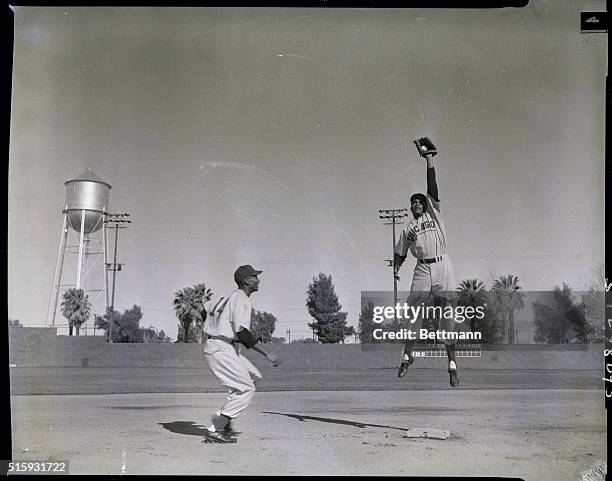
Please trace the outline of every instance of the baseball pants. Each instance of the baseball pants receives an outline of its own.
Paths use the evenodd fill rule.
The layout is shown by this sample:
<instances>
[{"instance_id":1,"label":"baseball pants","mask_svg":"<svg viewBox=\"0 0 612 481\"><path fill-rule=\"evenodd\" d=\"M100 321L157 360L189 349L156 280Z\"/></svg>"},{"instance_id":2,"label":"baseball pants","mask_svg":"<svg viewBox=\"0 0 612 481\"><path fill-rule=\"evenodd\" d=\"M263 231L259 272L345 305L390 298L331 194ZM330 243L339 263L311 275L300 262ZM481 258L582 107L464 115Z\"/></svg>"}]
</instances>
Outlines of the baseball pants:
<instances>
[{"instance_id":1,"label":"baseball pants","mask_svg":"<svg viewBox=\"0 0 612 481\"><path fill-rule=\"evenodd\" d=\"M422 263L417 261L414 271L411 288L411 292L406 302L412 306L439 306L443 308L449 305L453 305L455 294L455 276L453 267L448 256L444 255L442 260L429 264ZM455 332L456 324L453 318L442 317L434 319L434 324L437 329L449 332ZM416 333L417 340L407 339L405 343L406 350L410 349L419 340L418 336L424 320L423 316L419 316L414 323L410 323L407 328ZM444 340L444 344L451 345L456 344L457 340Z\"/></svg>"},{"instance_id":2,"label":"baseball pants","mask_svg":"<svg viewBox=\"0 0 612 481\"><path fill-rule=\"evenodd\" d=\"M262 378L260 371L244 356L237 353L234 346L224 341L216 339L208 339L204 346L205 359L211 371L223 386L228 387L229 395L220 412L227 417L234 418L244 412L250 403L256 390L254 383Z\"/></svg>"}]
</instances>

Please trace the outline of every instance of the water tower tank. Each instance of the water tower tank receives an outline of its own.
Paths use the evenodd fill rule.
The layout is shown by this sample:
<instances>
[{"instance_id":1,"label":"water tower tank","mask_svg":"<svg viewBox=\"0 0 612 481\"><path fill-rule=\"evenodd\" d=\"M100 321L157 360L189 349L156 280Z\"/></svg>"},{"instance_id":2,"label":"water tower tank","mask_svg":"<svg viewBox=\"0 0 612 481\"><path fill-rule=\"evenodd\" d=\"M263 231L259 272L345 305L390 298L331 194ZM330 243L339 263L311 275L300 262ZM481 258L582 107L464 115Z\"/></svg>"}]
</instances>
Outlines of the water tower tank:
<instances>
[{"instance_id":1,"label":"water tower tank","mask_svg":"<svg viewBox=\"0 0 612 481\"><path fill-rule=\"evenodd\" d=\"M100 179L90 168L81 175L71 180L65 181L66 189L66 206L65 210L70 227L77 232L81 232L81 221L84 209L85 220L84 227L84 234L88 234L99 230L103 225L103 212L108 212L109 208L109 193L111 185Z\"/></svg>"}]
</instances>

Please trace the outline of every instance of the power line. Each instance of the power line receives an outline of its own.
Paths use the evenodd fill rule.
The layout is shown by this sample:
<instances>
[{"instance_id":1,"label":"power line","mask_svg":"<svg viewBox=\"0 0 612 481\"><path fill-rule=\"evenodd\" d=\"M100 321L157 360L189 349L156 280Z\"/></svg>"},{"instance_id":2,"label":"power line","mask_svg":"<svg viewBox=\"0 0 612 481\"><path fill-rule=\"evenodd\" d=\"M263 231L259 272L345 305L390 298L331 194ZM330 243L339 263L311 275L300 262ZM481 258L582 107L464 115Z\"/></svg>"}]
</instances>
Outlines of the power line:
<instances>
[{"instance_id":1,"label":"power line","mask_svg":"<svg viewBox=\"0 0 612 481\"><path fill-rule=\"evenodd\" d=\"M408 216L408 210L404 207L399 209L383 209L379 210L379 218L383 220L391 219L391 222L384 223L384 225L392 225L392 239L393 243L392 250L392 260L386 260L389 262L389 266L392 267L394 287L394 306L397 306L397 276L395 270L395 251L396 239L395 228L396 224L403 224L403 222L397 222L397 220ZM394 320L397 321L396 313L394 310Z\"/></svg>"},{"instance_id":2,"label":"power line","mask_svg":"<svg viewBox=\"0 0 612 481\"><path fill-rule=\"evenodd\" d=\"M117 263L117 258L118 236L119 229L127 228L127 224L131 224L130 215L126 213L123 214L106 214L104 221L105 227L103 228L108 229L109 226L115 229L114 248L114 258L112 263L106 263L105 267L107 271L112 271L113 275L112 284L112 288L111 303L109 307L109 317L108 338L108 342L112 344L112 333L114 321L113 317L116 281L116 272L121 270L123 264Z\"/></svg>"}]
</instances>

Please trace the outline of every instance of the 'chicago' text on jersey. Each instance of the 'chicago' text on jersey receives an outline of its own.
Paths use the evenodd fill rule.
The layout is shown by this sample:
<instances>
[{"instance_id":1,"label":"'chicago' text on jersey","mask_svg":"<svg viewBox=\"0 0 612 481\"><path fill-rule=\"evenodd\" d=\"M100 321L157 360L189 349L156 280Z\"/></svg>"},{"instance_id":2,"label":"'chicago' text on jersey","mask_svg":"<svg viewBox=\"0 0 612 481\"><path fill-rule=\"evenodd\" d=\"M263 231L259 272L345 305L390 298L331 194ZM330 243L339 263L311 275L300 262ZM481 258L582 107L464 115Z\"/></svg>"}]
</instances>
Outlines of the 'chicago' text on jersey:
<instances>
[{"instance_id":1,"label":"'chicago' text on jersey","mask_svg":"<svg viewBox=\"0 0 612 481\"><path fill-rule=\"evenodd\" d=\"M418 234L419 232L423 232L429 230L435 230L436 226L435 221L431 220L422 221L419 226L418 224L414 226L414 231Z\"/></svg>"}]
</instances>

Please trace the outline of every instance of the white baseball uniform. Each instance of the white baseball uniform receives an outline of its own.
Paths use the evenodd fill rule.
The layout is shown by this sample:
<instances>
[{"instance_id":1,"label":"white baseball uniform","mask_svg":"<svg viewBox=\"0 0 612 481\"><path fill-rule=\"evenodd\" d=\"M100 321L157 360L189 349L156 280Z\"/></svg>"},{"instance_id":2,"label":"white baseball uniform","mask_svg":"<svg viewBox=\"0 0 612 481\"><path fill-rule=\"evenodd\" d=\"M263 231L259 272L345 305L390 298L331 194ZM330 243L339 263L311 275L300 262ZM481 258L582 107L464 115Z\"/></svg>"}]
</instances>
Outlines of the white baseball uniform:
<instances>
[{"instance_id":1,"label":"white baseball uniform","mask_svg":"<svg viewBox=\"0 0 612 481\"><path fill-rule=\"evenodd\" d=\"M228 388L230 394L220 412L227 417L234 418L244 412L250 403L255 392L255 382L262 378L261 373L245 356L240 353L240 344L234 344L230 342L234 337L234 333L239 330L241 326L247 329L251 329L251 317L252 305L248 296L241 289L236 289L228 295L208 301L204 306L207 313L204 330L209 337L204 344L204 354L209 368L222 385Z\"/></svg>"},{"instance_id":2,"label":"white baseball uniform","mask_svg":"<svg viewBox=\"0 0 612 481\"><path fill-rule=\"evenodd\" d=\"M406 258L408 249L417 260L414 271L411 287L411 293L407 302L411 305L418 305L432 301L431 297L452 300L456 288L454 270L446 249L446 232L440 210L440 203L427 192L426 199L427 206L424 213L417 219L411 219L402 231L395 247L395 254ZM453 319L440 319L439 329L450 331L455 328ZM419 319L409 329L419 331L422 319ZM408 241L408 235L411 230L416 234L416 240Z\"/></svg>"},{"instance_id":3,"label":"white baseball uniform","mask_svg":"<svg viewBox=\"0 0 612 481\"><path fill-rule=\"evenodd\" d=\"M451 292L455 290L455 284L454 271L446 250L446 232L440 210L440 202L433 199L430 194L426 194L427 206L425 212L417 219L411 219L402 231L395 247L395 253L406 258L408 249L417 260L412 281L411 291L441 293L447 291ZM416 241L408 241L408 234L412 229L416 235ZM425 263L420 261L424 259L439 259L435 262Z\"/></svg>"}]
</instances>

